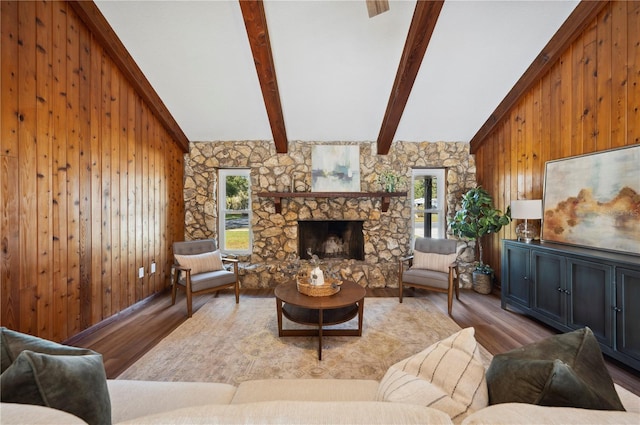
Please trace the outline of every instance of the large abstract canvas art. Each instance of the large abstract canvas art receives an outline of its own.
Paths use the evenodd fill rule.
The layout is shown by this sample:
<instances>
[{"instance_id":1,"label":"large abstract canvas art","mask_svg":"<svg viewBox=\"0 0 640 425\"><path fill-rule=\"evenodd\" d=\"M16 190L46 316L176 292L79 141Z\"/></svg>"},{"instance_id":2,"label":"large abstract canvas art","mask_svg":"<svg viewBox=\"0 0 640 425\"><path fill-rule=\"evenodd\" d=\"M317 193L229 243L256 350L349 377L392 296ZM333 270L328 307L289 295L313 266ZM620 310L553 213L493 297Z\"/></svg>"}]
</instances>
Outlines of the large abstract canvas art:
<instances>
[{"instance_id":1,"label":"large abstract canvas art","mask_svg":"<svg viewBox=\"0 0 640 425\"><path fill-rule=\"evenodd\" d=\"M360 185L359 146L355 145L314 145L312 148L312 192L360 192Z\"/></svg>"},{"instance_id":2,"label":"large abstract canvas art","mask_svg":"<svg viewBox=\"0 0 640 425\"><path fill-rule=\"evenodd\" d=\"M640 145L587 155L546 162L545 171L543 207L544 211L542 240L640 255Z\"/></svg>"}]
</instances>

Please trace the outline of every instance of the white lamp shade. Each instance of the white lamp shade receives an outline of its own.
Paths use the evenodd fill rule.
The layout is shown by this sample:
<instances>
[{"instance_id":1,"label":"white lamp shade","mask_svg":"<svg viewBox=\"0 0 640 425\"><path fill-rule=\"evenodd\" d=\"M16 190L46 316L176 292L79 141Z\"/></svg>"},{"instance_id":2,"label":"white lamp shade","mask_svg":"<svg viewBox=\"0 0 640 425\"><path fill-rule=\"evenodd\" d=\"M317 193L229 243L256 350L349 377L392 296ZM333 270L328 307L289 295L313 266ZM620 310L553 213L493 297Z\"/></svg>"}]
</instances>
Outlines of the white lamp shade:
<instances>
[{"instance_id":1,"label":"white lamp shade","mask_svg":"<svg viewBox=\"0 0 640 425\"><path fill-rule=\"evenodd\" d=\"M511 202L511 217L514 219L542 219L542 200L517 200Z\"/></svg>"}]
</instances>

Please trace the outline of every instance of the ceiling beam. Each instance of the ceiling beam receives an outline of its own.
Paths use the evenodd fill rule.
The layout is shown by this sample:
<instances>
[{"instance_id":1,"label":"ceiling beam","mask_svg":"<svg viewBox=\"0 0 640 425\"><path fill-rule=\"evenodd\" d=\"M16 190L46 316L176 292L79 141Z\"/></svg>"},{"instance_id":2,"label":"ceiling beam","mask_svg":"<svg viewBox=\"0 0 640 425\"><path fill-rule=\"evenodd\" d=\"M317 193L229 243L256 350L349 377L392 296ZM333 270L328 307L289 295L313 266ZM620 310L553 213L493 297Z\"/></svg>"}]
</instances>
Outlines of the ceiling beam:
<instances>
[{"instance_id":1,"label":"ceiling beam","mask_svg":"<svg viewBox=\"0 0 640 425\"><path fill-rule=\"evenodd\" d=\"M116 65L130 84L145 102L169 134L178 144L184 153L189 152L189 141L184 133L136 63L93 1L71 0L68 3L86 26L94 37Z\"/></svg>"},{"instance_id":2,"label":"ceiling beam","mask_svg":"<svg viewBox=\"0 0 640 425\"><path fill-rule=\"evenodd\" d=\"M366 0L366 4L369 18L371 18L389 10L389 4L388 0Z\"/></svg>"},{"instance_id":3,"label":"ceiling beam","mask_svg":"<svg viewBox=\"0 0 640 425\"><path fill-rule=\"evenodd\" d=\"M266 109L277 153L286 153L288 149L288 142L277 81L275 67L273 59L264 7L262 0L239 0L240 5L259 80Z\"/></svg>"},{"instance_id":4,"label":"ceiling beam","mask_svg":"<svg viewBox=\"0 0 640 425\"><path fill-rule=\"evenodd\" d=\"M383 121L377 140L377 153L384 155L388 154L396 131L419 70L444 2L443 0L436 1L417 1L416 6L392 89Z\"/></svg>"},{"instance_id":5,"label":"ceiling beam","mask_svg":"<svg viewBox=\"0 0 640 425\"><path fill-rule=\"evenodd\" d=\"M576 7L556 33L505 97L470 141L470 152L474 154L495 128L528 91L548 72L561 56L586 28L609 3L608 1L587 1L583 0Z\"/></svg>"}]
</instances>

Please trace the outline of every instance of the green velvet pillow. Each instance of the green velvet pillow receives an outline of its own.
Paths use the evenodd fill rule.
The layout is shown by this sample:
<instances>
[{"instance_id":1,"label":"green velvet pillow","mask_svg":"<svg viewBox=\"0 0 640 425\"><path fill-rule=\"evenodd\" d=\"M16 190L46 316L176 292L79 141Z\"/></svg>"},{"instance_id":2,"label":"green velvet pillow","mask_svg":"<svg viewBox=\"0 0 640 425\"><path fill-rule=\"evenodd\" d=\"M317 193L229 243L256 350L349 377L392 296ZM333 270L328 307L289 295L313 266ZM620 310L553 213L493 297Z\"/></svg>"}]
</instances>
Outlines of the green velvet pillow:
<instances>
[{"instance_id":1,"label":"green velvet pillow","mask_svg":"<svg viewBox=\"0 0 640 425\"><path fill-rule=\"evenodd\" d=\"M513 402L534 404L546 406L569 407L603 410L624 410L604 362L598 342L589 328L584 328L576 331L550 337L537 343L527 345L512 351L494 356L486 375L489 394L489 404L509 403Z\"/></svg>"},{"instance_id":2,"label":"green velvet pillow","mask_svg":"<svg viewBox=\"0 0 640 425\"><path fill-rule=\"evenodd\" d=\"M61 355L65 354L74 355L97 354L91 350L63 345L47 340L11 330L5 327L0 327L0 346L1 368L0 373L3 373L14 361L21 352L25 350L55 355Z\"/></svg>"},{"instance_id":3,"label":"green velvet pillow","mask_svg":"<svg viewBox=\"0 0 640 425\"><path fill-rule=\"evenodd\" d=\"M9 330L3 327L0 332L2 363L2 373L0 377L0 396L2 402L41 405L64 411L77 416L92 425L111 424L111 407L102 356L90 350L66 346L39 338Z\"/></svg>"}]
</instances>

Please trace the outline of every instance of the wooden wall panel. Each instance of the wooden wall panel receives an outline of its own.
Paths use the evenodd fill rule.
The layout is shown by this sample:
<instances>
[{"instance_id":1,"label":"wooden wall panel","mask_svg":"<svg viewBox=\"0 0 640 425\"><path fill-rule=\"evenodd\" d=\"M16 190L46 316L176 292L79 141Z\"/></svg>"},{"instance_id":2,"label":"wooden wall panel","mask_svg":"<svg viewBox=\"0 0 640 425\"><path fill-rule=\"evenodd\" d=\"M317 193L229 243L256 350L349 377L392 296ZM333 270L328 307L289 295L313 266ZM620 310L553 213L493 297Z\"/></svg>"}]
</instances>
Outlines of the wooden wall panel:
<instances>
[{"instance_id":1,"label":"wooden wall panel","mask_svg":"<svg viewBox=\"0 0 640 425\"><path fill-rule=\"evenodd\" d=\"M118 236L120 241L119 265L120 269L119 285L115 289L118 300L118 308L115 310L119 310L127 305L127 293L130 282L128 250L128 222L129 218L128 209L128 168L127 164L128 158L128 132L127 128L128 120L128 97L127 86L124 84L119 84L119 103L120 107L118 113L119 126L117 129L118 134L119 156L118 160L119 166L118 170L120 183L119 190L119 196L116 198L119 203L119 220L120 224L119 228L120 232Z\"/></svg>"},{"instance_id":2,"label":"wooden wall panel","mask_svg":"<svg viewBox=\"0 0 640 425\"><path fill-rule=\"evenodd\" d=\"M60 4L60 10L64 9L67 20L67 120L66 129L67 161L67 201L69 232L68 239L69 243L67 256L69 273L67 284L68 297L67 306L68 335L74 335L81 331L81 310L83 287L89 286L90 278L90 245L90 179L91 172L90 155L90 136L89 132L90 110L86 107L80 108L80 99L86 98L89 91L90 36L87 30L79 25L76 16L66 13L66 5Z\"/></svg>"},{"instance_id":3,"label":"wooden wall panel","mask_svg":"<svg viewBox=\"0 0 640 425\"><path fill-rule=\"evenodd\" d=\"M136 225L137 221L136 210L136 125L136 115L137 98L132 88L127 87L127 152L127 228L127 250L128 260L127 264L128 278L126 282L126 305L132 305L137 301L136 297L137 277L137 268L136 247L137 243L136 236Z\"/></svg>"},{"instance_id":4,"label":"wooden wall panel","mask_svg":"<svg viewBox=\"0 0 640 425\"><path fill-rule=\"evenodd\" d=\"M182 240L184 232L184 208L182 198L183 160L182 147L169 133L101 45L66 2L23 2L1 1L2 109L0 168L1 294L0 319L3 326L58 341L64 341L101 321L121 312L146 297L164 291L168 286L170 244L175 240ZM138 278L137 267L144 267L147 272L142 280ZM149 276L150 264L156 260L156 274Z\"/></svg>"},{"instance_id":5,"label":"wooden wall panel","mask_svg":"<svg viewBox=\"0 0 640 425\"><path fill-rule=\"evenodd\" d=\"M52 337L51 326L53 315L51 310L53 302L53 280L51 263L52 245L52 224L51 215L53 207L51 194L52 180L51 148L52 144L52 121L51 86L53 82L51 62L51 53L52 49L51 40L52 31L50 27L52 23L51 3L37 2L36 7L36 156L36 192L37 232L37 272L36 291L38 295L37 306L38 313L37 328L38 334L50 339Z\"/></svg>"},{"instance_id":6,"label":"wooden wall panel","mask_svg":"<svg viewBox=\"0 0 640 425\"><path fill-rule=\"evenodd\" d=\"M37 334L37 313L37 271L38 267L37 200L36 168L37 152L36 83L36 2L18 2L18 88L18 115L19 119L18 134L19 146L18 150L19 200L19 242L20 270L19 281L20 327L27 333Z\"/></svg>"},{"instance_id":7,"label":"wooden wall panel","mask_svg":"<svg viewBox=\"0 0 640 425\"><path fill-rule=\"evenodd\" d=\"M83 296L81 301L82 319L81 327L84 329L94 323L98 323L102 317L102 249L94 249L95 245L102 247L102 167L103 144L101 128L102 124L102 106L103 88L101 75L102 71L102 65L103 49L91 43L90 68L89 73L90 91L85 93L86 98L80 100L82 105L86 104L91 112L89 129L91 142L89 153L91 160L90 211L91 223L90 256L91 260L90 279L82 288ZM99 305L100 309L92 308Z\"/></svg>"},{"instance_id":8,"label":"wooden wall panel","mask_svg":"<svg viewBox=\"0 0 640 425\"><path fill-rule=\"evenodd\" d=\"M141 231L141 260L140 264L146 271L149 257L149 206L150 202L149 187L149 144L150 138L149 125L149 112L146 110L142 110L142 135L141 139L148 142L140 144L141 156L141 174L142 178L141 193L142 204L141 209L142 224ZM142 288L142 298L146 298L150 295L149 288L149 279L141 280Z\"/></svg>"},{"instance_id":9,"label":"wooden wall panel","mask_svg":"<svg viewBox=\"0 0 640 425\"><path fill-rule=\"evenodd\" d=\"M498 208L505 209L513 199L540 199L543 194L545 161L552 160L640 143L640 1L614 1L609 3L562 55L546 74L525 94L506 116L480 144L476 153L478 182L490 191ZM500 279L500 239L515 239L515 222L486 242L485 261L494 266Z\"/></svg>"},{"instance_id":10,"label":"wooden wall panel","mask_svg":"<svg viewBox=\"0 0 640 425\"><path fill-rule=\"evenodd\" d=\"M19 192L18 157L19 153L18 134L19 121L18 116L18 65L15 59L18 55L18 10L15 3L2 1L0 5L0 27L2 31L2 36L0 40L0 60L2 64L0 79L2 100L3 105L0 112L0 202L2 206L0 221L0 321L8 326L13 326L18 323L20 311L19 296L20 287L14 283L19 281L20 269L20 258L14 247L19 247Z\"/></svg>"},{"instance_id":11,"label":"wooden wall panel","mask_svg":"<svg viewBox=\"0 0 640 425\"><path fill-rule=\"evenodd\" d=\"M53 168L52 203L53 249L53 267L52 274L53 298L52 303L53 313L52 338L60 340L68 333L67 311L68 307L67 302L68 293L67 284L69 278L67 256L69 248L69 214L67 202L67 177L68 169L66 137L59 137L66 134L67 124L67 78L54 78L52 84L52 90L51 94L53 126L52 141L53 146L52 159ZM52 5L52 76L67 76L67 59L64 55L67 38L67 29L65 15L61 9Z\"/></svg>"},{"instance_id":12,"label":"wooden wall panel","mask_svg":"<svg viewBox=\"0 0 640 425\"><path fill-rule=\"evenodd\" d=\"M111 295L112 263L112 237L111 230L114 224L111 217L112 211L111 190L112 186L111 165L111 149L112 141L111 114L112 98L111 69L113 65L104 51L101 51L100 76L102 95L97 106L99 110L101 122L97 125L101 144L100 149L95 151L100 160L100 167L96 166L94 173L99 192L99 198L97 205L101 206L101 213L100 226L96 228L101 237L101 248L98 265L101 276L101 288L97 288L95 302L102 304L102 311L95 310L95 318L96 322L111 315Z\"/></svg>"},{"instance_id":13,"label":"wooden wall panel","mask_svg":"<svg viewBox=\"0 0 640 425\"><path fill-rule=\"evenodd\" d=\"M135 302L139 301L143 299L143 282L138 279L138 269L143 263L143 247L144 243L143 220L144 213L142 209L144 193L142 189L143 175L143 155L140 142L143 136L142 125L143 127L143 113L136 114L135 133L135 170L137 171L135 174L135 219L136 223L135 230L136 233L134 239L136 242L136 269ZM136 98L136 111L141 107L141 99Z\"/></svg>"},{"instance_id":14,"label":"wooden wall panel","mask_svg":"<svg viewBox=\"0 0 640 425\"><path fill-rule=\"evenodd\" d=\"M70 325L70 329L74 329L72 335L90 326L91 310L92 264L92 167L92 140L91 127L93 110L91 106L92 80L91 76L92 52L91 36L88 30L78 22L78 18L73 13L68 13L69 26L67 31L73 31L78 40L77 62L69 63L69 68L76 64L79 75L78 89L73 98L75 104L71 103L68 111L71 116L68 120L69 125L74 126L77 133L73 134L73 127L68 140L68 144L77 143L78 154L77 161L78 186L79 243L78 248L79 270L79 280L72 285L74 302L70 304L70 309L74 308L76 316L70 316L74 314L69 310L69 320L75 319ZM73 48L70 53L74 56L77 49ZM75 198L76 193L72 192L70 196Z\"/></svg>"}]
</instances>

